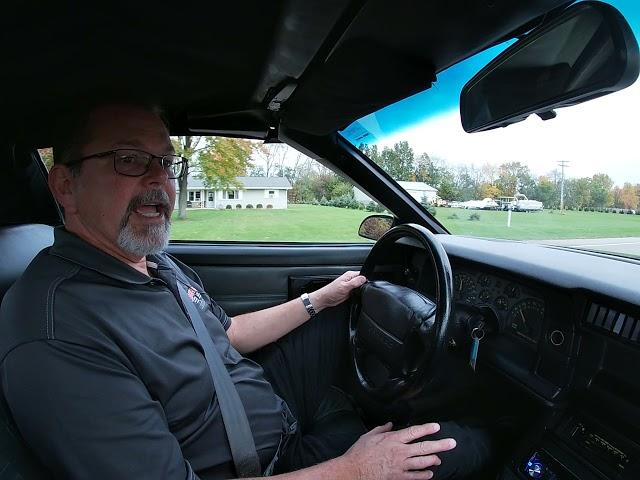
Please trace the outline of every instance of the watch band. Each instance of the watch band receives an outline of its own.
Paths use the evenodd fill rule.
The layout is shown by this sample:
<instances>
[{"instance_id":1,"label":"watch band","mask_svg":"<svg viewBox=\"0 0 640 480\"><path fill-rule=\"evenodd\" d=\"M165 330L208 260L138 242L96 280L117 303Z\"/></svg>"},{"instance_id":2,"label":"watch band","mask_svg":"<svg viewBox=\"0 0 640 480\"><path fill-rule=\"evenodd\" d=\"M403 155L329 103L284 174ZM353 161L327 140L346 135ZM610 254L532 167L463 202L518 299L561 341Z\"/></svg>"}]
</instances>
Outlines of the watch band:
<instances>
[{"instance_id":1,"label":"watch band","mask_svg":"<svg viewBox=\"0 0 640 480\"><path fill-rule=\"evenodd\" d=\"M317 315L317 313L310 300L308 293L304 292L306 293L302 293L301 297L300 297L306 310L310 316L311 317L313 317Z\"/></svg>"}]
</instances>

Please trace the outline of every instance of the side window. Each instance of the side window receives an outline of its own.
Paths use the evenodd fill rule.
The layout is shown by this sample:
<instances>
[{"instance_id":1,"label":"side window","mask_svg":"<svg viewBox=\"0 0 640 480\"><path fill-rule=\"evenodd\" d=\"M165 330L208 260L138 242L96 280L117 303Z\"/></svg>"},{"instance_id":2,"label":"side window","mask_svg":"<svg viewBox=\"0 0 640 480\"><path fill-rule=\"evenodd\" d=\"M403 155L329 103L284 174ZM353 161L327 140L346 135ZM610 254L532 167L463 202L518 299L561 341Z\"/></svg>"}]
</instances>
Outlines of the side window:
<instances>
[{"instance_id":1,"label":"side window","mask_svg":"<svg viewBox=\"0 0 640 480\"><path fill-rule=\"evenodd\" d=\"M176 181L177 194L172 226L171 240L302 242L338 242L365 243L371 242L357 235L362 219L384 209L355 188L350 181L337 175L321 164L284 144L265 144L256 141L221 137L172 137L176 152L190 159L188 176Z\"/></svg>"}]
</instances>

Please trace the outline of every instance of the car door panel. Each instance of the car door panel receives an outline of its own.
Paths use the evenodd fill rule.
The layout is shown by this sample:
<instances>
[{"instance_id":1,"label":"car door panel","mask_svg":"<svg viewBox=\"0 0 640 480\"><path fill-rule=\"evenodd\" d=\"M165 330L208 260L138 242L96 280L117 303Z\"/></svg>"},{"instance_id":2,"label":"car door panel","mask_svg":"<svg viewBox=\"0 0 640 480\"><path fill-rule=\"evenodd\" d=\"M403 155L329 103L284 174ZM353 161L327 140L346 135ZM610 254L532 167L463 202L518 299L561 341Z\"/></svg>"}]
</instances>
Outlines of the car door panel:
<instances>
[{"instance_id":1,"label":"car door panel","mask_svg":"<svg viewBox=\"0 0 640 480\"><path fill-rule=\"evenodd\" d=\"M201 278L206 290L222 307L231 316L276 305L298 296L304 291L312 291L326 284L347 270L359 270L372 245L318 245L210 244L176 244L169 245L168 251L180 260L193 268Z\"/></svg>"}]
</instances>

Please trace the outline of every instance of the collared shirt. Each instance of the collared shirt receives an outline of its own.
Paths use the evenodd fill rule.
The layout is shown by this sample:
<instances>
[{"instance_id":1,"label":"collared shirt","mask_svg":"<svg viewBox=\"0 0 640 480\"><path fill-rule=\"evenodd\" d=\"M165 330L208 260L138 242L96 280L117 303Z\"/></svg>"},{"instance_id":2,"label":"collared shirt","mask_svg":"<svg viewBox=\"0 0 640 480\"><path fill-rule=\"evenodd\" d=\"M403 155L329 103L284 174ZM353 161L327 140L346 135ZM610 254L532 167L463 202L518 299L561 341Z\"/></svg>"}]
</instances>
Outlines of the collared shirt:
<instances>
[{"instance_id":1,"label":"collared shirt","mask_svg":"<svg viewBox=\"0 0 640 480\"><path fill-rule=\"evenodd\" d=\"M272 459L285 427L286 406L265 380L260 366L242 356L231 346L225 331L232 321L205 292L194 271L165 254L148 256L151 278L94 247L62 228L57 228L54 246L41 252L5 296L0 313L0 370L3 393L21 434L47 467L59 478L130 478L176 479L199 478L228 478L233 475L230 452L212 381L200 344L177 298L176 280L195 288L194 300L206 311L205 323L243 401L263 467Z\"/></svg>"}]
</instances>

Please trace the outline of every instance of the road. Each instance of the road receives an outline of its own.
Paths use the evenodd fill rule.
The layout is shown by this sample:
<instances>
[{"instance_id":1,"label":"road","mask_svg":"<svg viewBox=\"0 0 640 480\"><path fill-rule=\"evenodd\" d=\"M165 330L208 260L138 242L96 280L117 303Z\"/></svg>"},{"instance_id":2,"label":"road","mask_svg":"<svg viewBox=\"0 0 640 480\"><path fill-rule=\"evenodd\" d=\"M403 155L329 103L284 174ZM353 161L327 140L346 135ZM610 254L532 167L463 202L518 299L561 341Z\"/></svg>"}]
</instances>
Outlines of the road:
<instances>
[{"instance_id":1,"label":"road","mask_svg":"<svg viewBox=\"0 0 640 480\"><path fill-rule=\"evenodd\" d=\"M625 237L623 238L609 238L587 239L573 239L551 240L530 241L530 243L542 243L552 245L580 248L589 250L604 251L617 254L640 257L640 237Z\"/></svg>"}]
</instances>

